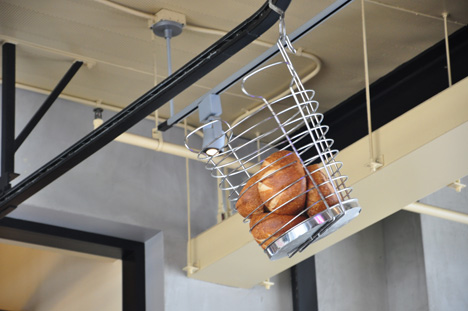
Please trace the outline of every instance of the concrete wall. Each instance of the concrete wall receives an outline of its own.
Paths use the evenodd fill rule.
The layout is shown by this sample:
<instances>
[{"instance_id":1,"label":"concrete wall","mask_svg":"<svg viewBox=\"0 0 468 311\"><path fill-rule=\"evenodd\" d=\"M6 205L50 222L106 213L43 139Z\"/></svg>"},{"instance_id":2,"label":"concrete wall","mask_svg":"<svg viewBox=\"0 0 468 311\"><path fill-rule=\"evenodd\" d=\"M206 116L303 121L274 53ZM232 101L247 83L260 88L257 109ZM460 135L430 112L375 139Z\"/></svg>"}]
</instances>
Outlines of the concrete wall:
<instances>
[{"instance_id":1,"label":"concrete wall","mask_svg":"<svg viewBox=\"0 0 468 311\"><path fill-rule=\"evenodd\" d=\"M100 231L100 223L120 224L123 231L130 227L141 233L134 235L146 239L144 232L153 231L162 231L162 240L147 241L151 248L149 259L159 264L158 252L164 255L163 279L159 279L148 288L159 294L151 298L154 304L147 310L234 310L245 309L268 310L290 310L292 306L289 277L288 272L273 279L276 284L269 292L262 287L245 290L210 284L187 278L182 270L186 263L187 226L185 172L185 159L114 142L108 145L34 196L25 202L24 210L41 211L34 216L21 210L22 206L10 216L32 220L43 219L41 214L60 214L64 223L72 224L75 229L85 227L90 231ZM23 175L18 180L27 175L92 130L93 108L62 100L58 100L18 152L16 158L16 170ZM215 181L201 163L190 161L192 235L197 235L216 223L217 197ZM45 96L17 89L17 134L43 101ZM183 130L173 129L164 134L164 140L179 144L183 144ZM144 120L132 129L133 133L149 136L154 122ZM115 236L125 236L125 232L120 232L114 225ZM82 223L82 218L95 220L95 227L93 221ZM104 119L108 119L112 113L104 112ZM164 290L164 301L160 299ZM156 276L158 271L152 271Z\"/></svg>"},{"instance_id":2,"label":"concrete wall","mask_svg":"<svg viewBox=\"0 0 468 311\"><path fill-rule=\"evenodd\" d=\"M319 310L337 311L387 310L387 295L383 238L383 227L380 222L326 249L316 255L317 290Z\"/></svg>"},{"instance_id":3,"label":"concrete wall","mask_svg":"<svg viewBox=\"0 0 468 311\"><path fill-rule=\"evenodd\" d=\"M417 311L424 311L428 310L428 297L426 279L424 253L422 238L420 215L404 211L400 211L383 220L382 223L384 230L383 242L385 247L385 256L386 276L388 299L388 311L408 310Z\"/></svg>"},{"instance_id":4,"label":"concrete wall","mask_svg":"<svg viewBox=\"0 0 468 311\"><path fill-rule=\"evenodd\" d=\"M448 221L433 217L400 211L378 223L317 254L316 261L319 310L335 311L346 310L419 311L457 311L468 310L468 297L465 292L468 285L468 270L466 266L468 255L468 225ZM424 203L461 212L468 214L468 189L458 193L454 190L446 187L420 201ZM461 182L468 183L468 178L464 178Z\"/></svg>"},{"instance_id":5,"label":"concrete wall","mask_svg":"<svg viewBox=\"0 0 468 311\"><path fill-rule=\"evenodd\" d=\"M429 295L429 311L463 311L468 310L468 296L465 291L468 287L468 270L467 266L468 256L468 225L458 223L429 216L422 215L421 219L426 270L428 297ZM420 202L468 214L468 189L465 188L460 194L450 188L444 188L439 191L421 200ZM468 178L463 178L462 182L468 184Z\"/></svg>"}]
</instances>

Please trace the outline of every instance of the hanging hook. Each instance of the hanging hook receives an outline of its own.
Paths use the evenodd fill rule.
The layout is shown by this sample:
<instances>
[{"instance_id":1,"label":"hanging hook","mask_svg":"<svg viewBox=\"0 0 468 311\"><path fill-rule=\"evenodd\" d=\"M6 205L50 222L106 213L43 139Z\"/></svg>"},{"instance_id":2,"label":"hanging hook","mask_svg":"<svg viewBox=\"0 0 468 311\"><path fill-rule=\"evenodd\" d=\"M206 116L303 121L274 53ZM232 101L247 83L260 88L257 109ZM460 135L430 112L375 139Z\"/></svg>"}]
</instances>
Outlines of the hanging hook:
<instances>
[{"instance_id":1,"label":"hanging hook","mask_svg":"<svg viewBox=\"0 0 468 311\"><path fill-rule=\"evenodd\" d=\"M269 0L269 7L278 14L280 15L279 18L279 40L281 44L286 45L289 50L294 54L296 54L296 51L291 42L287 34L284 16L285 16L285 12L278 7L272 3L272 0Z\"/></svg>"},{"instance_id":2,"label":"hanging hook","mask_svg":"<svg viewBox=\"0 0 468 311\"><path fill-rule=\"evenodd\" d=\"M286 35L284 38L284 42L289 50L290 50L291 53L296 54L297 52L297 51L293 46L288 36Z\"/></svg>"},{"instance_id":3,"label":"hanging hook","mask_svg":"<svg viewBox=\"0 0 468 311\"><path fill-rule=\"evenodd\" d=\"M269 8L273 10L275 12L280 15L280 19L282 19L284 17L284 13L285 13L282 9L278 7L274 4L273 4L272 0L269 0Z\"/></svg>"},{"instance_id":4,"label":"hanging hook","mask_svg":"<svg viewBox=\"0 0 468 311\"><path fill-rule=\"evenodd\" d=\"M286 37L287 37L286 29L284 19L285 12L274 4L273 5L272 0L269 0L269 8L271 9L279 15L279 29L280 39L282 40Z\"/></svg>"}]
</instances>

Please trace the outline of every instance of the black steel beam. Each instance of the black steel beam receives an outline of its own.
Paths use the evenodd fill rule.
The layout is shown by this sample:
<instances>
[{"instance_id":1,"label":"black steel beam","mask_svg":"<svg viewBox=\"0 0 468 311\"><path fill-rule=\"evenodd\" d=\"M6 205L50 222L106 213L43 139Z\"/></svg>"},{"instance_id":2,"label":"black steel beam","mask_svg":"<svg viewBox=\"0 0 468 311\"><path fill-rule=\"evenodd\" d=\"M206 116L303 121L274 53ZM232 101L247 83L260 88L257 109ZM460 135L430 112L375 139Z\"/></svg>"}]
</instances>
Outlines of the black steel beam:
<instances>
[{"instance_id":1,"label":"black steel beam","mask_svg":"<svg viewBox=\"0 0 468 311\"><path fill-rule=\"evenodd\" d=\"M84 62L80 61L75 61L72 65L50 94L38 110L24 128L18 136L14 142L14 151L17 151L18 149L42 118L55 101L71 80L80 68Z\"/></svg>"},{"instance_id":2,"label":"black steel beam","mask_svg":"<svg viewBox=\"0 0 468 311\"><path fill-rule=\"evenodd\" d=\"M86 136L35 172L30 175L0 197L0 219L21 203L100 149L131 127L163 105L246 46L271 27L278 20L279 15L271 9L267 1L258 11L203 52L152 89L125 108L98 128ZM272 0L276 6L285 11L290 4L290 0Z\"/></svg>"},{"instance_id":3,"label":"black steel beam","mask_svg":"<svg viewBox=\"0 0 468 311\"><path fill-rule=\"evenodd\" d=\"M10 182L14 173L14 148L15 114L15 94L16 72L16 45L9 43L4 43L2 49L3 56L2 61L2 93L1 144L1 167L0 190L4 191L10 188Z\"/></svg>"},{"instance_id":4,"label":"black steel beam","mask_svg":"<svg viewBox=\"0 0 468 311\"><path fill-rule=\"evenodd\" d=\"M315 257L313 256L296 265L290 269L291 273L291 282L293 301L293 311L318 311L318 302L316 278L316 274Z\"/></svg>"},{"instance_id":5,"label":"black steel beam","mask_svg":"<svg viewBox=\"0 0 468 311\"><path fill-rule=\"evenodd\" d=\"M140 243L135 249L125 251L122 258L123 260L122 264L123 272L123 310L146 310L146 284L145 261L145 247L144 243Z\"/></svg>"},{"instance_id":6,"label":"black steel beam","mask_svg":"<svg viewBox=\"0 0 468 311\"><path fill-rule=\"evenodd\" d=\"M122 260L122 299L123 311L144 311L146 306L145 283L145 247L144 243L97 234L27 221L5 217L6 218L0 219L0 238L27 243L51 247L117 259ZM1 254L5 257L9 254Z\"/></svg>"}]
</instances>

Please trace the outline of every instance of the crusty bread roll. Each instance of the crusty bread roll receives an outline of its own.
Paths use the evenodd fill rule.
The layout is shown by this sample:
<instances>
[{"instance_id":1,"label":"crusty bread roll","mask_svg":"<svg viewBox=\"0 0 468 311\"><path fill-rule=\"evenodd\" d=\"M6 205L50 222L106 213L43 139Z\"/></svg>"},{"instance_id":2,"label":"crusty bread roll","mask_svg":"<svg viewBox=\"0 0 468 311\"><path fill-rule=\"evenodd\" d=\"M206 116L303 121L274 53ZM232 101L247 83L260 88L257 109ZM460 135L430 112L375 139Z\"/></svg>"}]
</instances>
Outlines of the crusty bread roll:
<instances>
[{"instance_id":1,"label":"crusty bread roll","mask_svg":"<svg viewBox=\"0 0 468 311\"><path fill-rule=\"evenodd\" d=\"M267 157L261 166L262 170L259 177L258 189L261 199L265 204L266 210L271 211L278 207L283 206L274 212L278 214L295 215L304 209L306 198L305 192L307 183L305 177L305 172L299 159L292 151L278 151ZM297 196L299 196L290 202L286 203Z\"/></svg>"},{"instance_id":2,"label":"crusty bread roll","mask_svg":"<svg viewBox=\"0 0 468 311\"><path fill-rule=\"evenodd\" d=\"M262 248L264 249L277 238L283 234L290 229L308 218L304 216L299 216L295 219L293 218L297 216L291 215L283 215L263 213L259 214L252 215L250 222L251 233L258 244L262 244ZM274 234L274 233L281 228L281 229L278 233ZM286 224L293 219L292 223ZM264 220L261 219L266 216Z\"/></svg>"},{"instance_id":3,"label":"crusty bread roll","mask_svg":"<svg viewBox=\"0 0 468 311\"><path fill-rule=\"evenodd\" d=\"M332 184L322 166L318 164L315 164L307 167L308 171L312 173L311 175L323 196L326 200L327 204L331 207L338 203L337 197L334 193L334 190ZM310 207L307 213L310 217L314 215L325 210L326 206L324 202L321 198L319 193L311 180L307 176L307 189L311 189L307 194L306 208Z\"/></svg>"},{"instance_id":4,"label":"crusty bread roll","mask_svg":"<svg viewBox=\"0 0 468 311\"><path fill-rule=\"evenodd\" d=\"M248 217L250 218L249 213L257 214L265 212L264 211L263 201L261 199L258 190L258 186L256 183L258 179L258 175L253 175L247 182L240 193L240 197L238 199L236 203L236 208L239 214L243 216L244 218Z\"/></svg>"}]
</instances>

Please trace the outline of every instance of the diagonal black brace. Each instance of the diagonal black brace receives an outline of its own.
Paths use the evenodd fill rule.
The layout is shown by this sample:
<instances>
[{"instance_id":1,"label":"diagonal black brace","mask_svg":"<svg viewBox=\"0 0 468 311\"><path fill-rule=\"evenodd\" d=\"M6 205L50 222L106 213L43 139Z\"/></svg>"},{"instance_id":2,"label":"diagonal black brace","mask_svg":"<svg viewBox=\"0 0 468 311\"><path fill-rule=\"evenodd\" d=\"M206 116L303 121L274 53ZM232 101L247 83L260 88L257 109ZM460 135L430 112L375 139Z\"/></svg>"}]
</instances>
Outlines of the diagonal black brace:
<instances>
[{"instance_id":1,"label":"diagonal black brace","mask_svg":"<svg viewBox=\"0 0 468 311\"><path fill-rule=\"evenodd\" d=\"M14 142L14 151L17 151L22 144L25 140L42 118L55 101L71 80L83 64L83 61L75 61L69 69L47 98L38 110L27 124L22 131L18 136Z\"/></svg>"},{"instance_id":2,"label":"diagonal black brace","mask_svg":"<svg viewBox=\"0 0 468 311\"><path fill-rule=\"evenodd\" d=\"M10 182L14 177L14 149L15 113L15 94L16 72L16 45L9 43L4 43L2 47L3 58L2 59L2 85L1 128L1 165L0 188L2 192L10 188Z\"/></svg>"},{"instance_id":3,"label":"diagonal black brace","mask_svg":"<svg viewBox=\"0 0 468 311\"><path fill-rule=\"evenodd\" d=\"M292 0L269 0L254 14L170 76L129 105L120 112L39 169L27 177L0 197L0 219L11 212L14 208L68 171L99 150L127 130L196 82L257 38L278 21L279 15L268 7L270 1L282 10L286 10Z\"/></svg>"}]
</instances>

